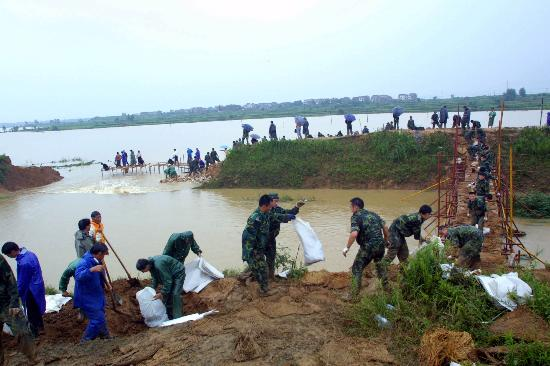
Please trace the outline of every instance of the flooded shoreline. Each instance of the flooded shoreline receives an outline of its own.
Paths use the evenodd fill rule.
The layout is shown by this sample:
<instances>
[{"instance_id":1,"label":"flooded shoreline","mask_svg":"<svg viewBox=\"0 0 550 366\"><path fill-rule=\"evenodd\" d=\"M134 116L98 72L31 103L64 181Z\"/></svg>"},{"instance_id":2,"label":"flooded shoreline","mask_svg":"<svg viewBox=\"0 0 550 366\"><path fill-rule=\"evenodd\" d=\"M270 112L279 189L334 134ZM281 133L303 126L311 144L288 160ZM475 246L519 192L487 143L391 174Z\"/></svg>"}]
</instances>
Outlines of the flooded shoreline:
<instances>
[{"instance_id":1,"label":"flooded shoreline","mask_svg":"<svg viewBox=\"0 0 550 366\"><path fill-rule=\"evenodd\" d=\"M192 230L208 261L221 270L244 268L241 259L241 234L248 215L256 208L259 195L274 189L228 189L198 190L191 183L158 184L159 175L117 176L101 178L93 167L83 167L62 172L66 179L48 186L21 192L0 201L0 230L3 241L13 240L36 252L40 259L46 283L56 287L60 275L66 266L75 256L73 235L78 219L88 217L92 209L101 211L109 239L132 273L138 273L133 269L137 258L160 254L171 233ZM425 192L410 198L412 190L278 189L282 207L291 207L297 200L305 198L309 202L301 209L300 217L310 223L324 245L326 261L310 266L311 270L347 271L351 267L357 246L355 245L347 259L340 255L349 231L349 200L356 195L365 199L367 208L380 214L389 225L394 218L404 213L415 212L421 204L433 201L436 192ZM528 232L525 241L531 250L542 250L541 258L550 259L546 238L550 232L550 220L519 220L520 228ZM291 224L283 224L277 245L287 247L292 254L297 253L299 240ZM122 277L124 273L114 257L108 259L114 277ZM408 240L411 250L418 245L414 240Z\"/></svg>"}]
</instances>

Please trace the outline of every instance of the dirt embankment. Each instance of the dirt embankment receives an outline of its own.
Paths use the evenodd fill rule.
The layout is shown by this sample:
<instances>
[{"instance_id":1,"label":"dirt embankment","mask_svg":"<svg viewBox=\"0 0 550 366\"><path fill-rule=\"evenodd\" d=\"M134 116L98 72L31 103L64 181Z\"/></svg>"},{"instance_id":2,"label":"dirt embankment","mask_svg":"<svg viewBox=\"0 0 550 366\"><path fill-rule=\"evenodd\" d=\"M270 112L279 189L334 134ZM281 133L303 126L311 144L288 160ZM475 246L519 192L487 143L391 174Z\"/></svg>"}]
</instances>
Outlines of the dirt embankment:
<instances>
[{"instance_id":1,"label":"dirt embankment","mask_svg":"<svg viewBox=\"0 0 550 366\"><path fill-rule=\"evenodd\" d=\"M331 273L323 271L309 273L299 282L280 280L271 284L279 293L265 298L259 297L257 283L242 283L233 277L214 282L199 294L184 294L184 306L186 314L216 309L218 313L195 322L163 328L147 329L141 319L135 294L140 288L132 288L123 280L114 282L115 291L123 298L124 304L117 313L113 311L109 298L107 312L108 325L115 340L98 340L82 345L78 344L86 325L77 320L77 311L73 309L70 301L59 313L45 315L46 334L39 340L39 356L49 365L224 365L240 364L253 365L385 365L398 364L389 352L384 339L370 339L353 337L346 333L347 324L346 307L342 297L349 289L350 278L348 273ZM374 291L376 284L369 270L365 282L365 291ZM24 357L15 353L8 365L24 365Z\"/></svg>"},{"instance_id":2,"label":"dirt embankment","mask_svg":"<svg viewBox=\"0 0 550 366\"><path fill-rule=\"evenodd\" d=\"M2 173L0 177L0 191L16 191L24 189L33 188L44 186L63 179L59 172L50 167L21 167L12 165L9 156L0 156L0 172Z\"/></svg>"}]
</instances>

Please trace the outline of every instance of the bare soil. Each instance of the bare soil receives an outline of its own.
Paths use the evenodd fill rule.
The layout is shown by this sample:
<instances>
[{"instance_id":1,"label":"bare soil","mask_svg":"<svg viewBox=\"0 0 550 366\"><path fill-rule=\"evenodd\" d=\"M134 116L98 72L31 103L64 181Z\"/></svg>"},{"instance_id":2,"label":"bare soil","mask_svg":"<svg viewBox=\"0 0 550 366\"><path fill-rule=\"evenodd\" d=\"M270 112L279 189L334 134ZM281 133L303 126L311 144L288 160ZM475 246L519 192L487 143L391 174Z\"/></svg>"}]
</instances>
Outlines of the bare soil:
<instances>
[{"instance_id":1,"label":"bare soil","mask_svg":"<svg viewBox=\"0 0 550 366\"><path fill-rule=\"evenodd\" d=\"M12 192L24 189L33 188L44 186L60 180L63 178L58 171L50 167L21 167L12 165L8 156L6 164L7 168L4 181L0 185L0 190L4 190Z\"/></svg>"},{"instance_id":2,"label":"bare soil","mask_svg":"<svg viewBox=\"0 0 550 366\"><path fill-rule=\"evenodd\" d=\"M550 342L550 327L546 321L540 316L531 311L530 309L525 306L520 306L514 311L506 313L505 315L495 321L489 328L492 333L503 336L510 334L515 338L530 341L535 341Z\"/></svg>"},{"instance_id":3,"label":"bare soil","mask_svg":"<svg viewBox=\"0 0 550 366\"><path fill-rule=\"evenodd\" d=\"M275 295L263 298L258 296L258 287L256 283L243 283L232 277L214 282L200 293L184 294L184 308L186 314L214 309L220 312L199 321L164 328L148 329L142 322L134 295L140 288L131 288L126 281L115 281L114 286L116 292L123 298L124 304L119 310L122 314L114 312L110 306L107 310L108 326L115 340L97 340L81 346L78 342L86 325L77 321L77 313L68 302L59 313L45 315L46 333L39 341L39 354L46 364L57 365L128 365L132 364L149 365L230 365L240 363L248 365L383 365L398 364L389 352L385 339L368 339L350 336L346 332L346 325L350 323L346 316L346 304L342 297L348 293L349 273L331 273L324 271L309 273L302 282L279 280L271 285L278 291ZM365 291L376 291L376 281L369 277L365 279ZM15 354L8 365L24 365L24 357Z\"/></svg>"}]
</instances>

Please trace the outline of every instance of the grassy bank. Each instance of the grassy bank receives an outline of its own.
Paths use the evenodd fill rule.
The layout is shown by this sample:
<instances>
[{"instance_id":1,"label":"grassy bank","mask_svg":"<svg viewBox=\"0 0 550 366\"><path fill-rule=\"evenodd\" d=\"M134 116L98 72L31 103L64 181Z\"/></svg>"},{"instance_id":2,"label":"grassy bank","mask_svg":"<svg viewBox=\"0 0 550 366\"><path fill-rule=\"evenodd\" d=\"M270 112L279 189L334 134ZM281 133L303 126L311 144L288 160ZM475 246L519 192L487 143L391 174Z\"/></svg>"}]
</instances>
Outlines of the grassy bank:
<instances>
[{"instance_id":1,"label":"grassy bank","mask_svg":"<svg viewBox=\"0 0 550 366\"><path fill-rule=\"evenodd\" d=\"M390 338L394 349L390 349L404 364L418 364L419 359L427 354L421 345L422 336L436 329L467 332L471 335L476 347L504 346L511 350L503 361L510 365L546 365L550 360L550 346L536 342L518 342L510 336L504 337L492 333L490 326L503 310L497 309L480 284L472 275L468 277L458 272L451 275L449 279L443 279L440 264L446 262L446 253L441 253L434 245L418 252L402 269L396 285L389 294L383 291L370 295L366 295L350 312L350 319L353 325L350 329L352 333L369 337L378 337L381 333ZM519 274L533 289L533 298L527 305L531 311L542 317L547 323L550 318L549 285L536 279L531 272L526 271ZM391 327L384 329L376 327L374 319L378 313L390 320ZM388 308L387 304L391 304L394 308ZM426 365L426 359L421 363Z\"/></svg>"},{"instance_id":2,"label":"grassy bank","mask_svg":"<svg viewBox=\"0 0 550 366\"><path fill-rule=\"evenodd\" d=\"M509 172L509 146L512 146L514 157L514 175L515 211L516 215L535 218L550 218L550 177L550 128L523 128L519 133L503 134L503 167L504 171Z\"/></svg>"},{"instance_id":3,"label":"grassy bank","mask_svg":"<svg viewBox=\"0 0 550 366\"><path fill-rule=\"evenodd\" d=\"M230 152L219 175L205 186L209 188L236 187L313 188L327 187L332 188L419 187L433 181L437 173L437 161L436 152L441 151L444 155L442 161L446 162L451 151L451 136L443 133L434 133L425 135L417 141L411 133L381 132L367 135L340 138L267 142L249 146L243 146Z\"/></svg>"}]
</instances>

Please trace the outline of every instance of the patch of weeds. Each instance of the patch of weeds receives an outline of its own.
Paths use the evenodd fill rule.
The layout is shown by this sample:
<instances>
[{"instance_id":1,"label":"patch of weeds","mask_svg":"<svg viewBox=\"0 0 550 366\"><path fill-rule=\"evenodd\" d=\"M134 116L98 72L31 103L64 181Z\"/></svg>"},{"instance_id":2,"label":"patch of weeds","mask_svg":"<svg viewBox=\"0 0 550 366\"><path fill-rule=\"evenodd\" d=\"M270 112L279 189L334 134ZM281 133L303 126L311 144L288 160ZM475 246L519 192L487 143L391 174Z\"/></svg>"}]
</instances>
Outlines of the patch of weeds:
<instances>
[{"instance_id":1,"label":"patch of weeds","mask_svg":"<svg viewBox=\"0 0 550 366\"><path fill-rule=\"evenodd\" d=\"M304 266L302 262L298 262L298 253L293 257L287 247L278 246L275 259L275 267L276 271L288 271L287 278L292 279L299 279L303 278L308 271L307 267Z\"/></svg>"},{"instance_id":2,"label":"patch of weeds","mask_svg":"<svg viewBox=\"0 0 550 366\"><path fill-rule=\"evenodd\" d=\"M478 346L498 345L498 339L491 335L485 322L490 321L499 313L481 286L475 278L465 276L460 272L453 273L449 279L443 279L440 264L445 262L445 254L433 245L428 245L402 266L397 285L390 294L381 291L375 294L363 297L360 302L351 309L350 316L353 323L353 332L369 336L374 336L381 332L374 319L375 314L380 314L390 320L392 327L386 331L391 339L390 351L407 363L417 363L415 350L419 347L422 334L434 327L442 327L450 330L465 331L471 334ZM387 309L387 304L393 305L393 310Z\"/></svg>"},{"instance_id":3,"label":"patch of weeds","mask_svg":"<svg viewBox=\"0 0 550 366\"><path fill-rule=\"evenodd\" d=\"M232 268L228 268L230 269L224 269L222 272L225 278L226 277L237 277L242 271L243 270Z\"/></svg>"},{"instance_id":4,"label":"patch of weeds","mask_svg":"<svg viewBox=\"0 0 550 366\"><path fill-rule=\"evenodd\" d=\"M541 281L537 280L531 271L525 271L519 276L532 287L533 293L533 297L529 300L527 305L536 313L544 318L545 320L550 322L550 285Z\"/></svg>"},{"instance_id":5,"label":"patch of weeds","mask_svg":"<svg viewBox=\"0 0 550 366\"><path fill-rule=\"evenodd\" d=\"M45 294L48 295L55 295L59 293L58 289L52 286L49 285L45 287Z\"/></svg>"},{"instance_id":6,"label":"patch of weeds","mask_svg":"<svg viewBox=\"0 0 550 366\"><path fill-rule=\"evenodd\" d=\"M534 342L528 343L523 341L519 342L515 342L511 336L506 337L506 344L509 349L509 351L505 359L506 365L517 366L537 366L550 365L550 346L539 342Z\"/></svg>"}]
</instances>

